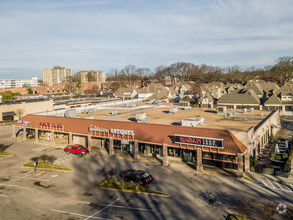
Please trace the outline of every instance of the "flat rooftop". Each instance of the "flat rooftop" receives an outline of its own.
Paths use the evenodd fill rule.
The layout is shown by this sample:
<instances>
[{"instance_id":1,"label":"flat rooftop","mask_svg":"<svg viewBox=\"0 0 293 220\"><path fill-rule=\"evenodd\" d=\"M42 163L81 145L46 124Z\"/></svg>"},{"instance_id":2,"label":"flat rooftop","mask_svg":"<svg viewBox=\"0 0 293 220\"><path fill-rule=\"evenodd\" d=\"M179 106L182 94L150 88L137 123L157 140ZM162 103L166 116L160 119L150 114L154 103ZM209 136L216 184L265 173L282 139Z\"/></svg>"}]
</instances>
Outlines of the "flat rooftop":
<instances>
[{"instance_id":1,"label":"flat rooftop","mask_svg":"<svg viewBox=\"0 0 293 220\"><path fill-rule=\"evenodd\" d=\"M234 117L238 119L228 119L223 115L217 114L217 109L205 108L193 108L190 110L184 110L184 107L178 107L178 112L174 114L169 113L171 105L145 105L140 103L132 109L129 107L122 106L118 107L114 107L111 109L98 109L92 114L88 114L85 112L81 113L77 113L77 118L87 118L91 117L95 119L111 120L136 122L136 113L146 113L148 123L160 124L173 125L181 126L181 120L191 118L195 118L204 117L204 124L199 126L200 127L209 128L238 130L243 131L247 131L251 126L255 126L271 112L269 111L265 111L255 110L251 113L249 108L245 114L244 114L242 109L233 110L228 108L228 113L232 114L232 111L236 111L237 113ZM111 114L113 110L117 110L118 115L113 115ZM258 120L252 120L254 119L260 119Z\"/></svg>"}]
</instances>

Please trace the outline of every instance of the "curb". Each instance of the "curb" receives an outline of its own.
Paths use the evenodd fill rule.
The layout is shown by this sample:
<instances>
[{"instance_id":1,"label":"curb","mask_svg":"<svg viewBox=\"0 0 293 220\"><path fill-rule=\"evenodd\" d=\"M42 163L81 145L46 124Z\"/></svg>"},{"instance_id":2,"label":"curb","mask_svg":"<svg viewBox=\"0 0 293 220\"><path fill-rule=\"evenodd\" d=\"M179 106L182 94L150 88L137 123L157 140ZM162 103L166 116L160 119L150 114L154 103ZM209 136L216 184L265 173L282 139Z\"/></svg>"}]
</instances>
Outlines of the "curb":
<instances>
[{"instance_id":1,"label":"curb","mask_svg":"<svg viewBox=\"0 0 293 220\"><path fill-rule=\"evenodd\" d=\"M64 170L53 169L47 168L41 168L37 167L37 169L46 170L54 171L69 172L73 172L73 169L70 170L72 171ZM34 169L34 167L30 167L24 166L22 164L21 168L30 168Z\"/></svg>"},{"instance_id":2,"label":"curb","mask_svg":"<svg viewBox=\"0 0 293 220\"><path fill-rule=\"evenodd\" d=\"M117 191L126 192L139 194L152 195L163 197L168 198L172 196L170 194L166 195L159 194L153 193L141 192L137 192L125 190L113 189L104 188L97 186L96 187L96 188L104 190L108 190Z\"/></svg>"}]
</instances>

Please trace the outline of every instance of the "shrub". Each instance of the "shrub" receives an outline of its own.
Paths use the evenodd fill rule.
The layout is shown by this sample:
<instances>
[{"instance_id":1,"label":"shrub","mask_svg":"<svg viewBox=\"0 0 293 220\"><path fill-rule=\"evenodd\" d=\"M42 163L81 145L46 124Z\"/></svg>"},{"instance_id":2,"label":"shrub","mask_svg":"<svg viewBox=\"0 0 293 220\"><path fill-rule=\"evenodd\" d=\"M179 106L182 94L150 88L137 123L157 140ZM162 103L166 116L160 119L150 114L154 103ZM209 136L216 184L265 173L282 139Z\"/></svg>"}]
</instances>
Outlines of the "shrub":
<instances>
[{"instance_id":1,"label":"shrub","mask_svg":"<svg viewBox=\"0 0 293 220\"><path fill-rule=\"evenodd\" d=\"M271 157L274 158L276 157L276 153L275 152L271 152Z\"/></svg>"},{"instance_id":2,"label":"shrub","mask_svg":"<svg viewBox=\"0 0 293 220\"><path fill-rule=\"evenodd\" d=\"M291 170L291 163L288 159L285 165L284 170L286 172L290 172Z\"/></svg>"},{"instance_id":3,"label":"shrub","mask_svg":"<svg viewBox=\"0 0 293 220\"><path fill-rule=\"evenodd\" d=\"M272 133L270 136L271 141L272 140L274 139L274 135Z\"/></svg>"},{"instance_id":4,"label":"shrub","mask_svg":"<svg viewBox=\"0 0 293 220\"><path fill-rule=\"evenodd\" d=\"M282 155L282 159L284 159L288 158L288 155L285 151Z\"/></svg>"},{"instance_id":5,"label":"shrub","mask_svg":"<svg viewBox=\"0 0 293 220\"><path fill-rule=\"evenodd\" d=\"M41 161L42 159L44 166L47 160L48 160L49 156L45 154L41 155L39 158Z\"/></svg>"},{"instance_id":6,"label":"shrub","mask_svg":"<svg viewBox=\"0 0 293 220\"><path fill-rule=\"evenodd\" d=\"M31 161L36 162L40 159L38 156L34 156L36 157L32 157L31 160Z\"/></svg>"},{"instance_id":7,"label":"shrub","mask_svg":"<svg viewBox=\"0 0 293 220\"><path fill-rule=\"evenodd\" d=\"M255 167L256 166L256 162L254 158L255 157L250 156L250 165L251 167Z\"/></svg>"}]
</instances>

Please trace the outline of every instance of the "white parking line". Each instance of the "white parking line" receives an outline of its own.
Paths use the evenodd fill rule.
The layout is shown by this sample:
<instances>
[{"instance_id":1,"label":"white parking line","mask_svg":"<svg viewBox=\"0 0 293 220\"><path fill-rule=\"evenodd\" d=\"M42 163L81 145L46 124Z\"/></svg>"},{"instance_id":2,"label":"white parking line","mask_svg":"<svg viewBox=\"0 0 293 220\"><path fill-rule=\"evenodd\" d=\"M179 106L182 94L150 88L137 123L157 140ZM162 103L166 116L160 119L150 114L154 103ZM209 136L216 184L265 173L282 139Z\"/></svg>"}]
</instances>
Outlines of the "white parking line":
<instances>
[{"instance_id":1,"label":"white parking line","mask_svg":"<svg viewBox=\"0 0 293 220\"><path fill-rule=\"evenodd\" d=\"M84 219L85 220L86 220L93 217L95 215L101 212L106 209L113 204L119 200L121 198L119 198L117 199L102 209L90 216Z\"/></svg>"},{"instance_id":2,"label":"white parking line","mask_svg":"<svg viewBox=\"0 0 293 220\"><path fill-rule=\"evenodd\" d=\"M154 212L154 210L150 209L138 208L134 207L120 206L113 205L109 205L109 207L121 208L130 209L137 210L146 211L150 211ZM101 206L107 206L107 204L98 204Z\"/></svg>"},{"instance_id":3,"label":"white parking line","mask_svg":"<svg viewBox=\"0 0 293 220\"><path fill-rule=\"evenodd\" d=\"M112 219L108 219L99 217L93 217L86 215L76 213L65 211L59 210L51 209L51 211L56 212L67 214L75 215L83 217L90 217L96 219L110 220Z\"/></svg>"},{"instance_id":4,"label":"white parking line","mask_svg":"<svg viewBox=\"0 0 293 220\"><path fill-rule=\"evenodd\" d=\"M0 195L0 196L5 197L9 197L9 196L1 194Z\"/></svg>"},{"instance_id":5,"label":"white parking line","mask_svg":"<svg viewBox=\"0 0 293 220\"><path fill-rule=\"evenodd\" d=\"M292 191L287 185L282 182L281 181L282 185L284 185L291 193Z\"/></svg>"},{"instance_id":6,"label":"white parking line","mask_svg":"<svg viewBox=\"0 0 293 220\"><path fill-rule=\"evenodd\" d=\"M266 184L263 180L262 178L261 180L266 187L268 187Z\"/></svg>"},{"instance_id":7,"label":"white parking line","mask_svg":"<svg viewBox=\"0 0 293 220\"><path fill-rule=\"evenodd\" d=\"M13 187L20 188L33 189L31 187L27 187L15 185L7 184L2 183L1 185L0 183L0 185L9 186Z\"/></svg>"},{"instance_id":8,"label":"white parking line","mask_svg":"<svg viewBox=\"0 0 293 220\"><path fill-rule=\"evenodd\" d=\"M21 177L19 178L29 179L41 181L50 181L46 179L32 178L27 177L23 176L25 177Z\"/></svg>"},{"instance_id":9,"label":"white parking line","mask_svg":"<svg viewBox=\"0 0 293 220\"><path fill-rule=\"evenodd\" d=\"M280 188L281 189L284 191L284 189L280 186L282 185L278 184L274 179L274 181Z\"/></svg>"},{"instance_id":10,"label":"white parking line","mask_svg":"<svg viewBox=\"0 0 293 220\"><path fill-rule=\"evenodd\" d=\"M46 171L42 171L37 174L35 175L37 176L45 172Z\"/></svg>"},{"instance_id":11,"label":"white parking line","mask_svg":"<svg viewBox=\"0 0 293 220\"><path fill-rule=\"evenodd\" d=\"M274 189L276 187L266 178L267 181L271 184Z\"/></svg>"},{"instance_id":12,"label":"white parking line","mask_svg":"<svg viewBox=\"0 0 293 220\"><path fill-rule=\"evenodd\" d=\"M32 170L29 171L23 175L25 176L32 175L30 173L34 171Z\"/></svg>"}]
</instances>

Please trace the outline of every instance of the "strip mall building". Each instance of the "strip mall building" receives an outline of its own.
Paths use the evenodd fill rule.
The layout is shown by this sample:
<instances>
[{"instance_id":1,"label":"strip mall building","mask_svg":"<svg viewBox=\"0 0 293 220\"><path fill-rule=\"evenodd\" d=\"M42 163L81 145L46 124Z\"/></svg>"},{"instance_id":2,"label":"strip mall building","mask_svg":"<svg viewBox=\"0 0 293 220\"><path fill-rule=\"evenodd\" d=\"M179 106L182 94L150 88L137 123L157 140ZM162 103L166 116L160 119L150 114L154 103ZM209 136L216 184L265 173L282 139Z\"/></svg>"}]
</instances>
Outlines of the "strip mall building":
<instances>
[{"instance_id":1,"label":"strip mall building","mask_svg":"<svg viewBox=\"0 0 293 220\"><path fill-rule=\"evenodd\" d=\"M272 112L255 127L251 127L247 132L241 132L219 129L176 126L171 125L151 124L105 120L57 117L59 116L26 115L20 122L13 125L13 139L18 135L17 128L24 128L22 134L25 141L28 132L32 133L37 143L42 137L53 142L61 141L65 141L71 144L84 144L94 151L95 147L106 147L110 155L114 155L116 150L125 150L133 154L134 159L139 159L141 154L159 157L166 166L174 160L179 160L195 162L197 171L203 171L203 164L236 169L238 176L242 176L244 171L249 171L250 167L249 160L250 155L256 157L259 153L262 147L268 143L270 135L276 133L280 126L280 115L278 111Z\"/></svg>"}]
</instances>

